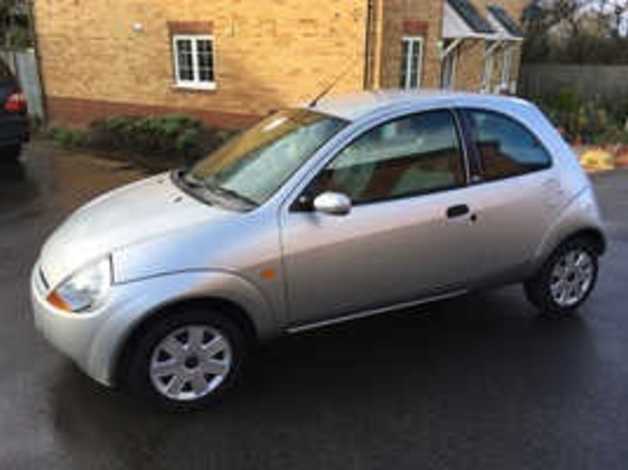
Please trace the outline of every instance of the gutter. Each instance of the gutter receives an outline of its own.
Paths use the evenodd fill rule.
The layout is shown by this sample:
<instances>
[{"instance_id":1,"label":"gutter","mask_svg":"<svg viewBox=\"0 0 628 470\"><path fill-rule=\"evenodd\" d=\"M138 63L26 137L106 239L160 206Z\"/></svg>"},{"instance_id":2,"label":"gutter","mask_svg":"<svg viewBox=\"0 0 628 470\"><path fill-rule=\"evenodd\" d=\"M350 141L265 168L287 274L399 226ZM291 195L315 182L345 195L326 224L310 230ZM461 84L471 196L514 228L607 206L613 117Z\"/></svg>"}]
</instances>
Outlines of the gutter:
<instances>
[{"instance_id":1,"label":"gutter","mask_svg":"<svg viewBox=\"0 0 628 470\"><path fill-rule=\"evenodd\" d=\"M375 21L374 6L374 0L367 0L367 12L365 34L365 49L364 72L364 80L363 87L365 91L372 87L373 77L372 78L373 70L372 64L373 60L373 41Z\"/></svg>"}]
</instances>

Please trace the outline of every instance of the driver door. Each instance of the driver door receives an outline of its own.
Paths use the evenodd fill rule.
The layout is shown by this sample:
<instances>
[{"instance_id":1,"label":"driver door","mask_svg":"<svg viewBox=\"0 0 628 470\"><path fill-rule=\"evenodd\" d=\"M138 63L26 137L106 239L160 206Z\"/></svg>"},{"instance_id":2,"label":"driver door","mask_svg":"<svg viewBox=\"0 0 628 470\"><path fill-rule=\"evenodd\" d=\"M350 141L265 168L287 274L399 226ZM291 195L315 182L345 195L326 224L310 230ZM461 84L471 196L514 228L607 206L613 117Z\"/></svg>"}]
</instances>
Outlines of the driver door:
<instances>
[{"instance_id":1,"label":"driver door","mask_svg":"<svg viewBox=\"0 0 628 470\"><path fill-rule=\"evenodd\" d=\"M463 153L455 118L449 110L438 110L403 116L374 127L361 135L337 154L313 180L302 195L311 201L317 195L330 191L343 193L352 200L352 210L343 217L314 211L309 204L294 204L283 211L281 232L287 283L287 296L293 326L414 300L463 288L476 256L475 250L466 243L473 224L471 201L467 200L466 174Z\"/></svg>"}]
</instances>

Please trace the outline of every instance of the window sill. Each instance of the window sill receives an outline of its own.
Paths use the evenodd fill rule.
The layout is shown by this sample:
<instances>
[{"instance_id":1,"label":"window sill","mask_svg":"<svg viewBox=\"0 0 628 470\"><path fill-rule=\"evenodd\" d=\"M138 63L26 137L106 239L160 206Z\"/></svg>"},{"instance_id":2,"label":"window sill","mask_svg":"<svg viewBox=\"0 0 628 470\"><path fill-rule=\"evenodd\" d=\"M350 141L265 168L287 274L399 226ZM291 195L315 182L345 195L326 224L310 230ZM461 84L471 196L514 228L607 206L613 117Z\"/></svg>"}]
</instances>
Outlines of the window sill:
<instances>
[{"instance_id":1,"label":"window sill","mask_svg":"<svg viewBox=\"0 0 628 470\"><path fill-rule=\"evenodd\" d=\"M171 89L178 91L204 92L211 91L215 91L217 88L216 83L213 83L204 85L192 84L187 84L175 83L171 85Z\"/></svg>"}]
</instances>

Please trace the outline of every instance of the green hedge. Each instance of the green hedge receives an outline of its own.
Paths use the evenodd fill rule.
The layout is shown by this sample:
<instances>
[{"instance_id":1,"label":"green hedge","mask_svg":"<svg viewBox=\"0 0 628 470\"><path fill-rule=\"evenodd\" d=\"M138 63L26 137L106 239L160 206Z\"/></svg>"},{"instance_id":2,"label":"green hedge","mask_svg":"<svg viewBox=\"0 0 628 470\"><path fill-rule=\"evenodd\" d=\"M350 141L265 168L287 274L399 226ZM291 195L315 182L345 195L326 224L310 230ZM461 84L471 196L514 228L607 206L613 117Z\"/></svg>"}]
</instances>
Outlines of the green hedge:
<instances>
[{"instance_id":1,"label":"green hedge","mask_svg":"<svg viewBox=\"0 0 628 470\"><path fill-rule=\"evenodd\" d=\"M118 116L95 122L85 131L59 128L50 129L50 137L63 146L85 148L127 156L148 166L171 167L192 162L205 156L223 143L232 135L233 131L207 127L199 120L183 115L170 115L141 117L131 116Z\"/></svg>"},{"instance_id":2,"label":"green hedge","mask_svg":"<svg viewBox=\"0 0 628 470\"><path fill-rule=\"evenodd\" d=\"M545 112L557 127L561 129L569 140L576 142L600 144L628 143L628 132L626 128L628 117L628 96L619 97L611 102L602 99L588 100L583 99L578 93L568 87L557 91L554 95L532 98Z\"/></svg>"}]
</instances>

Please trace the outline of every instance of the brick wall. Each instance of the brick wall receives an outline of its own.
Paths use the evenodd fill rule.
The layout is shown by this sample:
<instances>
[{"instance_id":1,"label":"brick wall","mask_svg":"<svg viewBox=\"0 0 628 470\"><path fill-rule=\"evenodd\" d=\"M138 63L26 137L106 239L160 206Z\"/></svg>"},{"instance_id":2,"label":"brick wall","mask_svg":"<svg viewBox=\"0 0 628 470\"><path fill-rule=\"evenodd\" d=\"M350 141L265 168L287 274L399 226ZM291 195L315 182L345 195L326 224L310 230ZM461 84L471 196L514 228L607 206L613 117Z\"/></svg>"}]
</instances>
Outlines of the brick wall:
<instances>
[{"instance_id":1,"label":"brick wall","mask_svg":"<svg viewBox=\"0 0 628 470\"><path fill-rule=\"evenodd\" d=\"M421 36L423 40L423 61L421 79L421 85L425 88L432 88L440 86L440 62L437 44L442 34L442 24L443 0L384 0L385 4L382 14L381 46L379 51L380 61L378 85L382 88L397 88L400 84L402 45L402 37L407 36Z\"/></svg>"},{"instance_id":2,"label":"brick wall","mask_svg":"<svg viewBox=\"0 0 628 470\"><path fill-rule=\"evenodd\" d=\"M380 0L378 14L381 19L378 56L375 60L378 76L375 82L381 88L399 88L400 80L402 53L401 42L404 35L421 36L424 40L421 84L422 88L438 88L441 84L441 66L438 43L442 36L442 22L443 0ZM456 51L456 73L454 89L478 92L481 88L484 65L485 40L465 39ZM513 18L519 19L527 0L501 0L497 2L505 8ZM494 58L494 85L501 79L501 51L497 51ZM520 53L520 46L514 46L512 80L517 78ZM482 15L487 16L486 7L495 0L471 0Z\"/></svg>"},{"instance_id":3,"label":"brick wall","mask_svg":"<svg viewBox=\"0 0 628 470\"><path fill-rule=\"evenodd\" d=\"M456 69L455 84L454 88L459 90L474 91L479 91L481 87L482 77L484 66L484 62L485 40L476 39L466 39L458 47Z\"/></svg>"},{"instance_id":4,"label":"brick wall","mask_svg":"<svg viewBox=\"0 0 628 470\"><path fill-rule=\"evenodd\" d=\"M181 111L201 117L210 123L228 127L239 126L270 110L311 99L344 71L345 75L331 94L363 89L366 77L368 88L397 88L400 83L402 39L405 34L424 38L421 87L439 88L441 67L438 45L442 34L443 0L372 0L374 5L368 62L370 73L366 73L367 0L259 0L255 2L242 0L99 0L42 0L35 3L42 67L51 119L82 126L110 114L145 114ZM172 32L196 32L214 35L217 90L193 91L175 88L171 43ZM484 41L465 40L458 50L455 89L480 90L484 61ZM526 1L520 0L499 0L514 18L519 18ZM482 14L493 0L472 0Z\"/></svg>"},{"instance_id":5,"label":"brick wall","mask_svg":"<svg viewBox=\"0 0 628 470\"><path fill-rule=\"evenodd\" d=\"M34 2L44 78L52 119L64 120L77 114L74 123L113 112L161 112L171 110L187 110L215 122L223 112L230 124L234 113L248 116L265 114L271 109L311 99L344 70L348 73L333 92L339 93L363 88L366 0L268 0L253 2L238 0L180 0L137 0L131 1L44 0ZM210 24L215 38L216 91L191 91L175 89L170 34L172 23L203 22ZM134 23L141 24L141 32L134 31Z\"/></svg>"}]
</instances>

